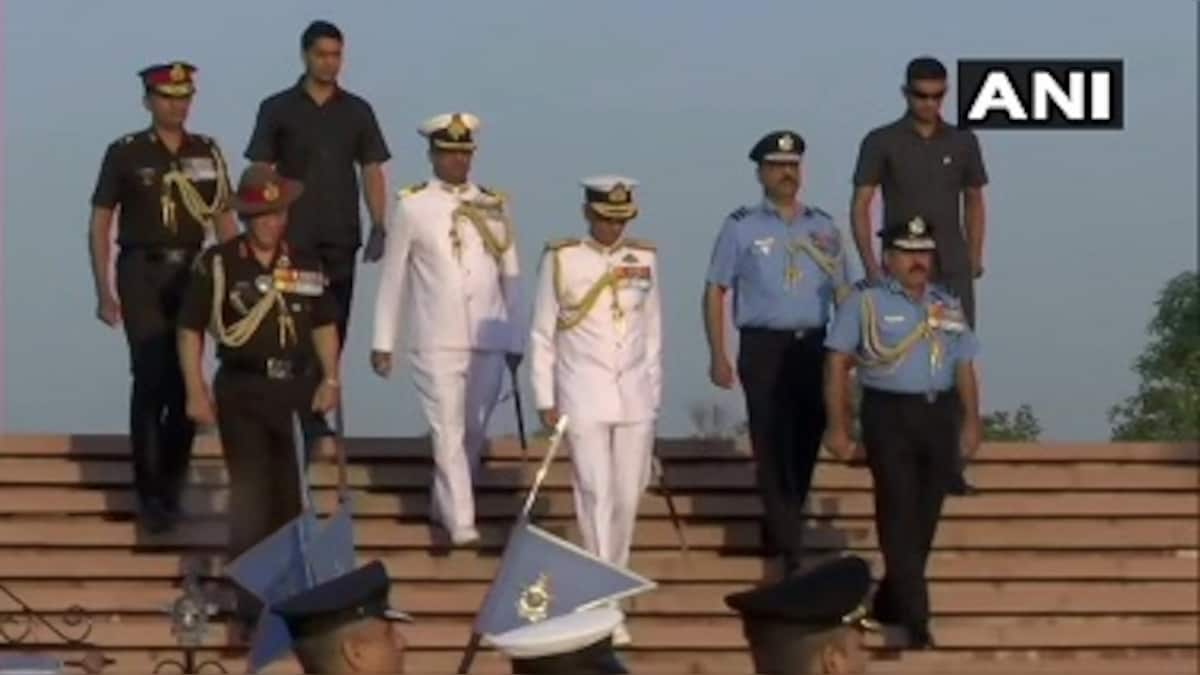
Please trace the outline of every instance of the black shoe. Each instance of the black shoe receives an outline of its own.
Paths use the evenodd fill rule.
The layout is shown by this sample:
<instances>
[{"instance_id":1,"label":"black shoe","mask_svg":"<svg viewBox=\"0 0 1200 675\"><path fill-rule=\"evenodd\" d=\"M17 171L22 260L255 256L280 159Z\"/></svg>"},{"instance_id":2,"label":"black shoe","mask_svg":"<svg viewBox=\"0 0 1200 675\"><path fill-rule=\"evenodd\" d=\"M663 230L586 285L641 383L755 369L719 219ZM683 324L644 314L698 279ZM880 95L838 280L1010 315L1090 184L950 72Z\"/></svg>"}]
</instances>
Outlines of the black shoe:
<instances>
[{"instance_id":1,"label":"black shoe","mask_svg":"<svg viewBox=\"0 0 1200 675\"><path fill-rule=\"evenodd\" d=\"M916 650L927 650L934 649L936 645L930 632L927 626L913 626L908 628L909 638L909 649Z\"/></svg>"},{"instance_id":2,"label":"black shoe","mask_svg":"<svg viewBox=\"0 0 1200 675\"><path fill-rule=\"evenodd\" d=\"M955 496L970 496L978 494L978 490L967 481L962 473L958 473L952 480L948 489L948 494Z\"/></svg>"}]
</instances>

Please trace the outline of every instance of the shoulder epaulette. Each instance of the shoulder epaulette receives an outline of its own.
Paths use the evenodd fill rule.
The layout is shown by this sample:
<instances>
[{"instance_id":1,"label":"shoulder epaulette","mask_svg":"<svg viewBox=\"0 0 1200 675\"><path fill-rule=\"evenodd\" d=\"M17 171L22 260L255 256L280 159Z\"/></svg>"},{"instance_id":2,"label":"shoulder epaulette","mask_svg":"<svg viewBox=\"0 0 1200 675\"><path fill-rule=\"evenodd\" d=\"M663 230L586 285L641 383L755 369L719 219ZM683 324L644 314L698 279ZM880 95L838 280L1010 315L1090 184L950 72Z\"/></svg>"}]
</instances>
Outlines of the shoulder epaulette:
<instances>
[{"instance_id":1,"label":"shoulder epaulette","mask_svg":"<svg viewBox=\"0 0 1200 675\"><path fill-rule=\"evenodd\" d=\"M403 188L398 192L398 196L403 197L410 196L426 188L428 184L426 180L421 182L409 185Z\"/></svg>"},{"instance_id":2,"label":"shoulder epaulette","mask_svg":"<svg viewBox=\"0 0 1200 675\"><path fill-rule=\"evenodd\" d=\"M833 217L827 212L819 207L815 206L808 206L807 208L810 213L822 216L830 220L833 220Z\"/></svg>"},{"instance_id":3,"label":"shoulder epaulette","mask_svg":"<svg viewBox=\"0 0 1200 675\"><path fill-rule=\"evenodd\" d=\"M856 281L853 285L853 289L856 291L864 291L875 286L875 283L869 279L865 278Z\"/></svg>"},{"instance_id":4,"label":"shoulder epaulette","mask_svg":"<svg viewBox=\"0 0 1200 675\"><path fill-rule=\"evenodd\" d=\"M960 303L961 301L957 293L953 290L945 286L938 284L934 284L933 288L937 294L955 303Z\"/></svg>"},{"instance_id":5,"label":"shoulder epaulette","mask_svg":"<svg viewBox=\"0 0 1200 675\"><path fill-rule=\"evenodd\" d=\"M564 248L577 245L580 243L580 239L576 238L562 238L546 242L545 247L546 251L555 251Z\"/></svg>"},{"instance_id":6,"label":"shoulder epaulette","mask_svg":"<svg viewBox=\"0 0 1200 675\"><path fill-rule=\"evenodd\" d=\"M655 243L644 239L626 239L624 243L627 247L639 250L652 251L656 251L657 247Z\"/></svg>"},{"instance_id":7,"label":"shoulder epaulette","mask_svg":"<svg viewBox=\"0 0 1200 675\"><path fill-rule=\"evenodd\" d=\"M479 188L483 193L501 200L507 200L507 193L490 187L480 185Z\"/></svg>"},{"instance_id":8,"label":"shoulder epaulette","mask_svg":"<svg viewBox=\"0 0 1200 675\"><path fill-rule=\"evenodd\" d=\"M737 209L728 215L728 219L734 221L739 221L744 218L750 213L750 209L746 206L742 206Z\"/></svg>"},{"instance_id":9,"label":"shoulder epaulette","mask_svg":"<svg viewBox=\"0 0 1200 675\"><path fill-rule=\"evenodd\" d=\"M132 133L125 135L113 142L114 146L116 144L126 145L131 143L136 139L136 134Z\"/></svg>"}]
</instances>

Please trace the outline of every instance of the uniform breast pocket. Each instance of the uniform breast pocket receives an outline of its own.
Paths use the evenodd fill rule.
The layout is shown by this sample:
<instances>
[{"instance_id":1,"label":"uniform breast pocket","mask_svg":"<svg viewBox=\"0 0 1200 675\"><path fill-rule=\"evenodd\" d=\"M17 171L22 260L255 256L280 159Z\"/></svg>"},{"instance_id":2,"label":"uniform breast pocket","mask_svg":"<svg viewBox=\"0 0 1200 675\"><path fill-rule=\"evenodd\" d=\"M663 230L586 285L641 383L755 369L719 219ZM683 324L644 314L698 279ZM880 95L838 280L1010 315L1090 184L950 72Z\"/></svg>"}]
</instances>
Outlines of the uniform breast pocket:
<instances>
[{"instance_id":1,"label":"uniform breast pocket","mask_svg":"<svg viewBox=\"0 0 1200 675\"><path fill-rule=\"evenodd\" d=\"M945 153L941 156L938 174L939 182L946 188L955 190L965 184L968 158L965 152L958 150L952 150Z\"/></svg>"},{"instance_id":2,"label":"uniform breast pocket","mask_svg":"<svg viewBox=\"0 0 1200 675\"><path fill-rule=\"evenodd\" d=\"M878 328L881 337L887 346L895 346L909 336L917 328L917 322L912 318L903 314L891 314L884 312L879 315Z\"/></svg>"},{"instance_id":3,"label":"uniform breast pocket","mask_svg":"<svg viewBox=\"0 0 1200 675\"><path fill-rule=\"evenodd\" d=\"M649 279L634 278L622 280L619 292L622 306L640 309L644 304L653 286L653 282Z\"/></svg>"},{"instance_id":4,"label":"uniform breast pocket","mask_svg":"<svg viewBox=\"0 0 1200 675\"><path fill-rule=\"evenodd\" d=\"M773 237L754 239L743 253L742 259L747 272L752 276L759 277L770 273L775 266L774 258L780 254L777 250L778 244Z\"/></svg>"}]
</instances>

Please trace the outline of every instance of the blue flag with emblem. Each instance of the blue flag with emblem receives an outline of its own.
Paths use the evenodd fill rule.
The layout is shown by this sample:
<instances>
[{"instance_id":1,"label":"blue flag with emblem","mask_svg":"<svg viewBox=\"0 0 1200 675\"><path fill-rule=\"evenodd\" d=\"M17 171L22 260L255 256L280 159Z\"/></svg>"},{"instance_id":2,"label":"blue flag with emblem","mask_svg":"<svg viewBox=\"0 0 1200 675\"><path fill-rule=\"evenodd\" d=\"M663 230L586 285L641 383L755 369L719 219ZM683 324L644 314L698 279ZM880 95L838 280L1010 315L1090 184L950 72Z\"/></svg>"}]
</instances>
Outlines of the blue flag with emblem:
<instances>
[{"instance_id":1,"label":"blue flag with emblem","mask_svg":"<svg viewBox=\"0 0 1200 675\"><path fill-rule=\"evenodd\" d=\"M498 573L489 589L475 623L474 631L482 635L495 635L530 624L623 599L656 588L655 583L628 570L615 566L560 538L526 521L517 524L507 544Z\"/></svg>"},{"instance_id":2,"label":"blue flag with emblem","mask_svg":"<svg viewBox=\"0 0 1200 675\"><path fill-rule=\"evenodd\" d=\"M517 522L509 536L498 571L486 595L473 627L473 632L479 636L497 635L519 627L612 602L655 588L654 582L621 567L610 564L579 547L532 524L529 515L537 493L548 472L565 429L566 419L564 415L559 422Z\"/></svg>"},{"instance_id":3,"label":"blue flag with emblem","mask_svg":"<svg viewBox=\"0 0 1200 675\"><path fill-rule=\"evenodd\" d=\"M303 455L304 442L297 417L293 425L301 486L302 512L297 517L248 550L231 563L227 575L262 602L263 608L254 632L248 659L249 672L255 672L287 653L291 646L290 634L283 620L272 612L271 608L325 581L346 574L355 568L355 557L351 502L342 485L339 491L339 507L325 523L319 522L311 502Z\"/></svg>"}]
</instances>

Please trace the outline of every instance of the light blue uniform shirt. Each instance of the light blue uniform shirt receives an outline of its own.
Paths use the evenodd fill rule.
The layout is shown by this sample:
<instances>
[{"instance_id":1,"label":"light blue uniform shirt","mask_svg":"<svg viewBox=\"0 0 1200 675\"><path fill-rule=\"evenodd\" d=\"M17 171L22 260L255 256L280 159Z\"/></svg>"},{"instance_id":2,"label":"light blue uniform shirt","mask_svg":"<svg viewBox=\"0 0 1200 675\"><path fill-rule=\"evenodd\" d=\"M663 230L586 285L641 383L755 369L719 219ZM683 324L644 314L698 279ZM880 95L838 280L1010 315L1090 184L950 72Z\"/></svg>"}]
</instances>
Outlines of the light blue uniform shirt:
<instances>
[{"instance_id":1,"label":"light blue uniform shirt","mask_svg":"<svg viewBox=\"0 0 1200 675\"><path fill-rule=\"evenodd\" d=\"M895 280L886 280L874 285L860 284L839 307L825 344L828 349L857 356L859 380L864 387L896 393L925 394L950 390L955 386L955 372L958 364L975 360L979 349L978 339L968 326L959 300L943 288L930 284L921 303L912 301ZM915 331L921 330L923 323L929 330L904 355L888 361L886 351L895 348ZM932 359L937 344L938 358Z\"/></svg>"},{"instance_id":2,"label":"light blue uniform shirt","mask_svg":"<svg viewBox=\"0 0 1200 675\"><path fill-rule=\"evenodd\" d=\"M772 204L765 200L758 205L740 208L727 217L714 246L707 275L708 282L721 287L734 289L734 323L739 327L755 327L785 330L799 330L823 327L827 324L837 288L849 291L846 258L841 236L828 213L814 207L803 207L792 222L785 222ZM824 269L810 251L824 258L830 269Z\"/></svg>"}]
</instances>

